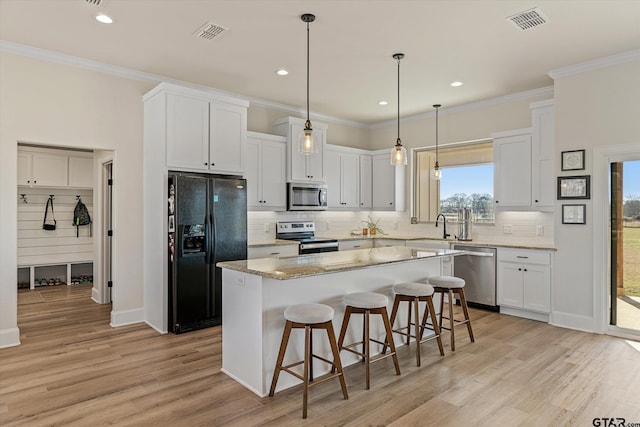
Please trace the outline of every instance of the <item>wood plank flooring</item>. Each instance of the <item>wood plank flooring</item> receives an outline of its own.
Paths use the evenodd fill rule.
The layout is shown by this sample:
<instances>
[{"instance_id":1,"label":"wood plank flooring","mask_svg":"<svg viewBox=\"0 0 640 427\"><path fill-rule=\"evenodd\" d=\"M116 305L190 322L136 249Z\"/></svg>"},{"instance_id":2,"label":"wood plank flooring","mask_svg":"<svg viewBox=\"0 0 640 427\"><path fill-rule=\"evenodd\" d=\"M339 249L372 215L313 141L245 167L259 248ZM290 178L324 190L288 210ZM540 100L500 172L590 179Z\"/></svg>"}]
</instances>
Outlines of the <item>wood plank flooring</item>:
<instances>
[{"instance_id":1,"label":"wood plank flooring","mask_svg":"<svg viewBox=\"0 0 640 427\"><path fill-rule=\"evenodd\" d=\"M350 400L343 400L337 380L319 384L310 391L308 420L301 420L302 391L298 386L269 398L260 398L221 373L221 329L217 327L180 335L161 335L144 324L113 328L109 326L110 305L97 305L90 300L91 286L56 286L39 290L45 302L25 304L18 307L22 346L0 350L0 426L89 426L108 425L131 426L299 426L367 426L468 426L558 426L567 425L592 426L594 417L622 417L629 423L640 423L640 343L553 327L543 323L477 310L471 311L476 343L470 343L465 331L460 328L455 353L451 353L445 332L445 357L440 357L434 340L423 345L422 368L415 367L414 345L399 348L402 376L396 376L390 359L372 365L372 383L370 391L364 391L364 369L361 365L345 368Z\"/></svg>"}]
</instances>

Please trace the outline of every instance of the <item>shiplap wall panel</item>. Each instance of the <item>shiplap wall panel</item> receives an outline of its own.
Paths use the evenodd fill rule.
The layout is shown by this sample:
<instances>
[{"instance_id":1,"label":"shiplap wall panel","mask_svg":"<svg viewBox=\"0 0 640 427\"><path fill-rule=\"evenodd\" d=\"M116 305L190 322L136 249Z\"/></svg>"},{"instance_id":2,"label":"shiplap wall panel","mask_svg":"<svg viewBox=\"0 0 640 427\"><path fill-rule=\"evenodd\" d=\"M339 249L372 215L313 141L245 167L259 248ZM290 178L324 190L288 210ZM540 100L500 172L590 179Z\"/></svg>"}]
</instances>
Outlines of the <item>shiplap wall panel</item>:
<instances>
[{"instance_id":1,"label":"shiplap wall panel","mask_svg":"<svg viewBox=\"0 0 640 427\"><path fill-rule=\"evenodd\" d=\"M18 195L17 229L18 237L17 246L18 265L22 266L76 262L93 260L93 240L90 234L90 226L80 226L79 231L79 237L76 237L76 228L73 224L73 213L76 203L76 196L80 196L87 207L93 221L93 190L87 189L45 188L20 186L17 191ZM50 194L54 194L54 212L56 221L56 230L51 231L43 230L42 225L46 204ZM23 203L20 197L21 193L25 195L27 203Z\"/></svg>"}]
</instances>

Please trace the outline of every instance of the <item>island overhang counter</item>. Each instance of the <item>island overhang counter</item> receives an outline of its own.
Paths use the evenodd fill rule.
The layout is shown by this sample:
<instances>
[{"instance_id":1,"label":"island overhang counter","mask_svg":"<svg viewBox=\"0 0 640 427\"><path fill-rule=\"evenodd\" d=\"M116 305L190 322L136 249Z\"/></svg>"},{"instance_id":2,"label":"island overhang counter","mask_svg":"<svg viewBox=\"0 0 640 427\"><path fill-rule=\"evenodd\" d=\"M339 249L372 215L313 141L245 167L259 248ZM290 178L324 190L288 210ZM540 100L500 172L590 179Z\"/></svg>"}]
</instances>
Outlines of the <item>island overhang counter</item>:
<instances>
[{"instance_id":1,"label":"island overhang counter","mask_svg":"<svg viewBox=\"0 0 640 427\"><path fill-rule=\"evenodd\" d=\"M291 304L320 303L331 306L335 312L333 321L335 330L340 331L344 309L343 296L353 292L378 292L389 298L389 313L393 302L393 285L402 282L416 282L442 273L442 258L465 253L457 250L424 250L394 246L280 258L269 258L221 262L216 265L222 269L222 371L261 397L268 394L284 326L283 310ZM304 334L293 333L289 342L285 362L303 360ZM314 342L314 353L331 360L331 352L325 335L320 332ZM361 316L356 316L351 319L346 342L359 341L362 329ZM277 391L296 385L300 381L289 375L280 375ZM318 376L328 371L329 365L314 359L314 371ZM343 351L341 357L344 366L358 362L357 356ZM371 336L383 337L382 323L374 322L371 326ZM397 313L399 321L406 321L406 311ZM395 342L401 346L401 336L395 336ZM372 346L372 352L380 351Z\"/></svg>"}]
</instances>

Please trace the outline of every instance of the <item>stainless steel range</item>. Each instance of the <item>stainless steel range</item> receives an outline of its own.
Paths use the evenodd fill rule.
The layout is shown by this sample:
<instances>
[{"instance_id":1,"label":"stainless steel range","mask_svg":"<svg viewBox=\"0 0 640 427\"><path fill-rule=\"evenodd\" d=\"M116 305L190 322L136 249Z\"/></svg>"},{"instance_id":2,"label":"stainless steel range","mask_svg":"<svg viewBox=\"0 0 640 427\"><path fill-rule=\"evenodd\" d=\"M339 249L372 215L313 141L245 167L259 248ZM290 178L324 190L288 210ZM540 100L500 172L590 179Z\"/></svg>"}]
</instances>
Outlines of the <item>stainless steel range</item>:
<instances>
[{"instance_id":1,"label":"stainless steel range","mask_svg":"<svg viewBox=\"0 0 640 427\"><path fill-rule=\"evenodd\" d=\"M276 238L286 240L294 240L299 242L299 254L311 254L316 253L338 251L338 241L335 239L315 237L315 224L312 222L278 222L276 225Z\"/></svg>"}]
</instances>

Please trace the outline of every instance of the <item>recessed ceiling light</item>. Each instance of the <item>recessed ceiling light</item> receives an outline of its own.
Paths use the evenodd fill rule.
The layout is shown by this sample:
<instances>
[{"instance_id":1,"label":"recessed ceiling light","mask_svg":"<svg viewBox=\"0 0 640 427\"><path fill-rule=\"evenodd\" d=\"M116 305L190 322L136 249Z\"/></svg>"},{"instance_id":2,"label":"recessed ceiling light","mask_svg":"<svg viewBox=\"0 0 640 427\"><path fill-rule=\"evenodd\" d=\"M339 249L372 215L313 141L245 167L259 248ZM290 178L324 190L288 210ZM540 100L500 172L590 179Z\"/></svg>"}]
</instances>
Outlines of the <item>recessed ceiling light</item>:
<instances>
[{"instance_id":1,"label":"recessed ceiling light","mask_svg":"<svg viewBox=\"0 0 640 427\"><path fill-rule=\"evenodd\" d=\"M278 69L277 71L276 69L276 74L280 76L285 76L289 74L289 72L285 69Z\"/></svg>"},{"instance_id":2,"label":"recessed ceiling light","mask_svg":"<svg viewBox=\"0 0 640 427\"><path fill-rule=\"evenodd\" d=\"M463 85L463 82L457 81L455 81L449 84L453 87L458 87Z\"/></svg>"},{"instance_id":3,"label":"recessed ceiling light","mask_svg":"<svg viewBox=\"0 0 640 427\"><path fill-rule=\"evenodd\" d=\"M383 106L388 105L388 102L386 101L380 101L379 100L378 105Z\"/></svg>"},{"instance_id":4,"label":"recessed ceiling light","mask_svg":"<svg viewBox=\"0 0 640 427\"><path fill-rule=\"evenodd\" d=\"M96 15L95 19L99 22L106 24L110 24L114 22L114 21L112 18L105 14L101 13L101 14Z\"/></svg>"}]
</instances>

